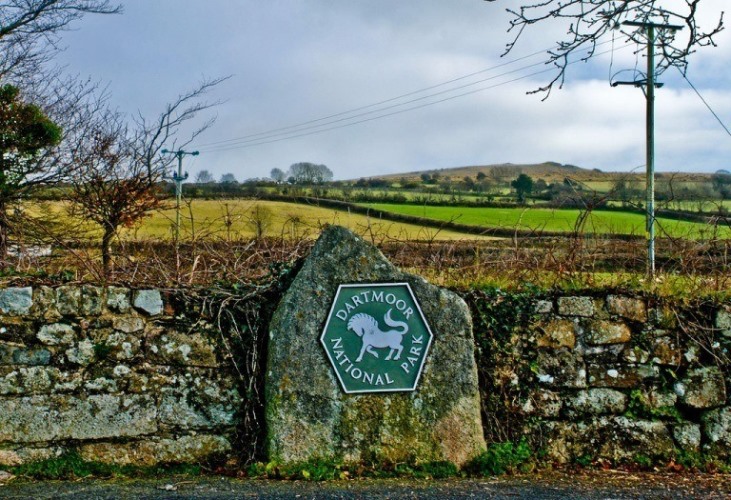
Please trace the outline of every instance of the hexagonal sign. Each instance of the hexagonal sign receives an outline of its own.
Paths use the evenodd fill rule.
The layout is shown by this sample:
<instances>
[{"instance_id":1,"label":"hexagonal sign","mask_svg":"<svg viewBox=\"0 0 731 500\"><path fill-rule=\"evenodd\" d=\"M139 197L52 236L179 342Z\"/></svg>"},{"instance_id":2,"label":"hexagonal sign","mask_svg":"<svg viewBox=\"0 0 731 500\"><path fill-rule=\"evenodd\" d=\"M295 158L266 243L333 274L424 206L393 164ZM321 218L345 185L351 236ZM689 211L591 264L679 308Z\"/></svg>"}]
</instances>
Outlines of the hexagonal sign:
<instances>
[{"instance_id":1,"label":"hexagonal sign","mask_svg":"<svg viewBox=\"0 0 731 500\"><path fill-rule=\"evenodd\" d=\"M416 389L433 337L431 330L408 283L376 283L372 284L344 284L339 286L320 339L340 383L345 393L361 393L411 391Z\"/></svg>"}]
</instances>

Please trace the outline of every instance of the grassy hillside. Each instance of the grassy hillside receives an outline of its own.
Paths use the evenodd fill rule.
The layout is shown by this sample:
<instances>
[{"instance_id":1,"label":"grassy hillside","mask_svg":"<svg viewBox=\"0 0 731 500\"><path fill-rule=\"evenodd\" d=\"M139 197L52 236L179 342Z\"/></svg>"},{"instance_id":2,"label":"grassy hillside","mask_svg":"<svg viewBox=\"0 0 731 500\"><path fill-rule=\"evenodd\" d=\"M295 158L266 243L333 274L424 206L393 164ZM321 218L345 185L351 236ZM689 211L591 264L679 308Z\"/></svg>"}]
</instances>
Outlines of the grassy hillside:
<instances>
[{"instance_id":1,"label":"grassy hillside","mask_svg":"<svg viewBox=\"0 0 731 500\"><path fill-rule=\"evenodd\" d=\"M474 178L481 172L488 177L498 175L507 179L514 178L522 172L536 179L541 178L549 183L562 181L566 177L587 184L589 188L601 191L608 190L613 182L620 179L632 182L635 187L644 189L645 172L643 167L633 172L607 172L597 169L587 169L572 165L567 165L554 162L545 162L538 164L514 164L510 163L500 164L467 166L448 168L416 171L404 173L375 176L380 178L397 180L403 178L410 180L419 180L422 174L430 174L438 173L441 178L447 177L457 181L467 176ZM708 182L712 174L700 173L658 173L655 178L659 181L672 179L674 183L693 182Z\"/></svg>"}]
</instances>

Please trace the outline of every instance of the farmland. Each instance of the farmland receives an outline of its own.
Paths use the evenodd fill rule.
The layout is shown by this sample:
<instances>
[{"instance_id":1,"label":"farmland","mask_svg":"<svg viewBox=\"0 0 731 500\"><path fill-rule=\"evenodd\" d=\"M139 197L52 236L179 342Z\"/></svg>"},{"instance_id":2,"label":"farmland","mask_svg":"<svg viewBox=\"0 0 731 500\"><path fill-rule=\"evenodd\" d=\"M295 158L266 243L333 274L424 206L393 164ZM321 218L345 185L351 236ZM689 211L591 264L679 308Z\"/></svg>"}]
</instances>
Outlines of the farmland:
<instances>
[{"instance_id":1,"label":"farmland","mask_svg":"<svg viewBox=\"0 0 731 500\"><path fill-rule=\"evenodd\" d=\"M344 211L303 204L245 199L225 200L192 200L183 206L181 220L181 239L209 240L213 239L234 240L249 239L255 237L282 237L292 239L311 239L317 237L322 227L327 224L342 225L362 235L377 235L380 239L403 240L445 240L485 238L446 230L438 231L431 228L377 219ZM138 226L123 230L120 235L123 240L170 239L176 213L171 207L153 213Z\"/></svg>"},{"instance_id":2,"label":"farmland","mask_svg":"<svg viewBox=\"0 0 731 500\"><path fill-rule=\"evenodd\" d=\"M389 212L463 224L487 227L513 228L534 231L571 232L575 229L582 211L574 209L553 209L526 207L506 208L415 205L400 204L367 204L372 208ZM598 234L644 234L645 219L643 215L629 212L595 210L588 215L582 232ZM706 224L657 218L658 234L672 237L695 238L712 236L714 228ZM729 227L719 228L718 237L728 238L731 234Z\"/></svg>"},{"instance_id":3,"label":"farmland","mask_svg":"<svg viewBox=\"0 0 731 500\"><path fill-rule=\"evenodd\" d=\"M551 175L556 181L537 183L533 192L520 202L508 173L496 167L502 178L468 169L474 177L455 179L447 169L410 179L403 177L324 182L253 180L242 183L189 183L184 185L179 240L174 241L175 212L170 184L160 184L162 209L152 210L133 224L118 227L113 243L113 267L101 270L101 228L70 212L73 203L62 188L24 202L20 213L35 216L24 219L25 232L18 232L15 241L28 246L43 245L53 251L47 256L11 258L11 275L70 276L79 281L105 275L110 280L136 280L148 283L202 284L244 279L258 279L305 254L325 224L343 225L377 245L398 267L446 285L489 283L510 286L532 283L542 286L642 286L647 255L639 178L631 178L623 189L610 174L549 165L522 166L519 175ZM730 201L708 176L691 176L680 180L694 189L674 198L667 196L657 205L675 210L657 219L657 267L674 294L679 290L720 294L729 286L728 257L731 253L731 230L723 208ZM47 220L49 225L33 232L31 219ZM563 173L584 179L579 185Z\"/></svg>"}]
</instances>

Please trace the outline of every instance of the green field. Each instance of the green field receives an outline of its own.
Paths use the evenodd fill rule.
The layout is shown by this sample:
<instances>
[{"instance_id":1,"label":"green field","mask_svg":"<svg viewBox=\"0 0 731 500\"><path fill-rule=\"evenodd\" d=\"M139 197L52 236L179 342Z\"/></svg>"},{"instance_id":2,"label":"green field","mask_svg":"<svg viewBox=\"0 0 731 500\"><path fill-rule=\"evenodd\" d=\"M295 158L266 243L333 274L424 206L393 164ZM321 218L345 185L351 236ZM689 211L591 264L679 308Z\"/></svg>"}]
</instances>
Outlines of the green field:
<instances>
[{"instance_id":1,"label":"green field","mask_svg":"<svg viewBox=\"0 0 731 500\"><path fill-rule=\"evenodd\" d=\"M367 204L365 206L389 212L477 226L525 229L526 230L570 232L574 230L581 211L572 209L518 208L462 207L390 204ZM645 219L643 215L634 213L596 210L592 212L586 221L583 232L602 234L606 233L617 234L644 234ZM674 237L695 238L710 237L714 228L706 224L657 218L657 233L659 237L667 236ZM725 238L731 237L731 229L726 227L721 229L718 236Z\"/></svg>"},{"instance_id":2,"label":"green field","mask_svg":"<svg viewBox=\"0 0 731 500\"><path fill-rule=\"evenodd\" d=\"M230 239L249 238L256 235L258 222L264 235L268 237L317 238L323 225L334 224L345 226L369 239L416 240L433 240L482 239L486 238L450 231L440 231L432 228L394 222L332 209L295 203L235 199L231 200L192 200L189 205L183 207L181 221L181 239ZM126 239L165 239L170 237L175 215L173 208L154 213L137 227L123 231L122 236Z\"/></svg>"}]
</instances>

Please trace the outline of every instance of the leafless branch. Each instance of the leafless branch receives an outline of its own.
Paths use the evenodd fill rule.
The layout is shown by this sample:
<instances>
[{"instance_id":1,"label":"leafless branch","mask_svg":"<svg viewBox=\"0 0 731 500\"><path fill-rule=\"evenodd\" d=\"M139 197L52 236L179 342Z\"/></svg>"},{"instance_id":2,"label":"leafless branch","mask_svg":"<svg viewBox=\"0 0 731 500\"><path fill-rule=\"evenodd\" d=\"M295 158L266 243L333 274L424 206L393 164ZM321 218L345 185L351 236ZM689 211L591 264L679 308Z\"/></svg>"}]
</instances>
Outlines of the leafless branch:
<instances>
[{"instance_id":1,"label":"leafless branch","mask_svg":"<svg viewBox=\"0 0 731 500\"><path fill-rule=\"evenodd\" d=\"M563 86L568 65L575 60L585 61L593 56L601 39L615 30L624 35L628 42L646 44L646 35L643 30L622 24L626 21L648 22L681 25L685 28L681 31L659 29L657 36L657 64L659 73L673 65L685 71L688 64L688 57L700 47L716 46L714 37L724 29L723 19L724 13L720 11L716 25L707 30L699 26L697 16L702 0L679 0L671 2L663 2L659 0L541 0L515 8L506 9L512 16L508 32L514 34L503 55L510 53L530 26L545 24L556 20L568 23L565 39L558 41L556 47L547 52L548 57L546 63L556 65L557 71L553 80L530 93L543 93L546 99L555 85ZM484 0L490 2L495 2L500 0Z\"/></svg>"}]
</instances>

